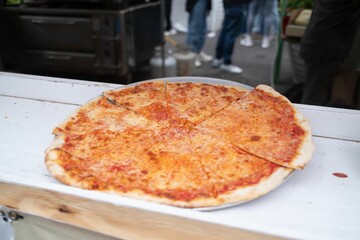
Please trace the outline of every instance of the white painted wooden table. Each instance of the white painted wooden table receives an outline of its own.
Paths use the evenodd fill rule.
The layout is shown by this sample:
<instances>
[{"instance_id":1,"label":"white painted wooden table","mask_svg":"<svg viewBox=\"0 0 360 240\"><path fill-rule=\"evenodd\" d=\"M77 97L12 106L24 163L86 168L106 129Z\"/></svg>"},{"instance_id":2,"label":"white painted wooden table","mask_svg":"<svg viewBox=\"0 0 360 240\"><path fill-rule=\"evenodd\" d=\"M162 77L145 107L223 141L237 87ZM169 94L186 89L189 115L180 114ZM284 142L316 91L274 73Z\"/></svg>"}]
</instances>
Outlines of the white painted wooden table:
<instances>
[{"instance_id":1,"label":"white painted wooden table","mask_svg":"<svg viewBox=\"0 0 360 240\"><path fill-rule=\"evenodd\" d=\"M146 238L161 239L181 239L186 237L190 239L212 239L267 238L271 236L302 239L360 239L360 111L301 105L297 105L310 120L313 130L316 149L312 159L304 170L296 171L289 180L276 190L261 198L238 206L210 212L204 212L167 206L65 186L54 179L47 171L44 165L44 151L52 140L51 130L80 105L107 90L119 85L25 75L5 73L0 72L0 207L43 217L49 220L59 221L112 236L128 239L142 239ZM339 178L332 174L336 172L346 173L347 178Z\"/></svg>"}]
</instances>

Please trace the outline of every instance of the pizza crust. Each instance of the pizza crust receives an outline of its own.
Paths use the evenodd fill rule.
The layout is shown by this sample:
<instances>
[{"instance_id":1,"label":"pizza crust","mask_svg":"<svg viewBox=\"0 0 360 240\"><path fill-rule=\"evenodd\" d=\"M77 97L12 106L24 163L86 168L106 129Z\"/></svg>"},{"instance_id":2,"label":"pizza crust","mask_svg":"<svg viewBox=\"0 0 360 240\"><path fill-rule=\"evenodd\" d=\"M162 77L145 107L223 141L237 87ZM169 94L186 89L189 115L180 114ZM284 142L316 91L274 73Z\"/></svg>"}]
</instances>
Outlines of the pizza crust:
<instances>
[{"instance_id":1,"label":"pizza crust","mask_svg":"<svg viewBox=\"0 0 360 240\"><path fill-rule=\"evenodd\" d=\"M299 126L305 131L305 136L304 136L302 144L299 149L298 155L293 159L292 164L296 169L303 169L305 166L310 160L315 149L315 145L313 144L312 137L312 130L309 121L303 115L295 106L294 108L296 112L296 118L297 118L299 122Z\"/></svg>"},{"instance_id":2,"label":"pizza crust","mask_svg":"<svg viewBox=\"0 0 360 240\"><path fill-rule=\"evenodd\" d=\"M145 89L148 89L148 85L153 85L156 87L160 87L160 89L157 89L153 92L158 92L159 94L160 95L156 96L162 100L166 100L165 91L165 82L157 80L153 81L144 81L140 83L123 86L119 88L108 90L103 92L102 95L108 99L117 106L125 108L132 111L137 112L137 109L132 106L128 105L136 102L136 98L143 100L150 100L148 99L144 99L142 95L142 94L146 93ZM125 104L117 99L117 94L124 94L123 96L126 104ZM139 87L138 91L132 92L128 92L129 89L133 89L137 87ZM152 102L149 102L145 101L145 104L149 104ZM155 99L158 100L160 99Z\"/></svg>"},{"instance_id":3,"label":"pizza crust","mask_svg":"<svg viewBox=\"0 0 360 240\"><path fill-rule=\"evenodd\" d=\"M167 198L147 194L141 190L134 190L126 192L120 192L113 189L101 191L100 192L110 193L115 195L129 197L158 203L163 204L187 208L191 208L209 206L215 206L224 203L220 200L215 198L198 198L191 201L184 201L174 200ZM57 163L61 157L61 153L65 153L65 151L59 148L56 148L54 144L54 148L48 150L45 157L45 164L49 172L59 181L67 185L85 189L91 189L90 185L86 184L86 181L78 181L69 174L62 166ZM66 152L66 155L70 156L75 159L77 158L72 156Z\"/></svg>"},{"instance_id":4,"label":"pizza crust","mask_svg":"<svg viewBox=\"0 0 360 240\"><path fill-rule=\"evenodd\" d=\"M87 189L90 187L84 183L86 182L81 182L74 180L62 166L57 163L58 160L61 159L60 154L63 150L58 148L54 148L48 150L45 157L45 164L49 172L59 181L67 185L76 187L81 188Z\"/></svg>"},{"instance_id":5,"label":"pizza crust","mask_svg":"<svg viewBox=\"0 0 360 240\"><path fill-rule=\"evenodd\" d=\"M200 198L194 199L190 201L186 201L174 200L162 197L159 197L152 195L147 194L140 190L135 190L124 193L120 193L114 190L108 190L110 191L105 191L105 192L117 195L134 198L141 200L142 200L173 206L185 208L197 208L206 207L217 206L223 204L223 203L220 199L214 198Z\"/></svg>"},{"instance_id":6,"label":"pizza crust","mask_svg":"<svg viewBox=\"0 0 360 240\"><path fill-rule=\"evenodd\" d=\"M198 198L188 201L173 200L171 199L148 194L140 190L134 190L126 192L120 192L113 189L101 191L102 192L110 193L115 195L129 197L173 206L187 208L201 208L221 206L223 204L240 203L255 199L269 192L277 187L289 176L293 169L280 167L272 174L268 177L261 180L258 184L238 189L234 191L214 197L206 198ZM53 148L47 152L45 159L45 163L48 170L57 180L67 185L87 189L91 189L91 186L87 185L86 182L76 180L69 175L57 162L61 158L60 155L62 150L58 148Z\"/></svg>"},{"instance_id":7,"label":"pizza crust","mask_svg":"<svg viewBox=\"0 0 360 240\"><path fill-rule=\"evenodd\" d=\"M85 103L84 105L80 106L65 119L55 127L52 133L54 135L65 135L64 130L67 123L77 116L82 109L85 108L91 104L96 102L100 100L102 97L103 96L98 96L94 98Z\"/></svg>"},{"instance_id":8,"label":"pizza crust","mask_svg":"<svg viewBox=\"0 0 360 240\"><path fill-rule=\"evenodd\" d=\"M65 135L55 135L53 140L52 142L45 151L45 154L48 154L48 152L54 149L61 149L63 146L65 142L65 137L66 139Z\"/></svg>"},{"instance_id":9,"label":"pizza crust","mask_svg":"<svg viewBox=\"0 0 360 240\"><path fill-rule=\"evenodd\" d=\"M257 184L241 188L229 193L219 195L219 199L225 203L240 203L255 199L268 193L279 186L294 170L290 168L280 167L272 173L269 177L264 178L259 182Z\"/></svg>"},{"instance_id":10,"label":"pizza crust","mask_svg":"<svg viewBox=\"0 0 360 240\"><path fill-rule=\"evenodd\" d=\"M297 125L301 127L304 130L305 134L301 145L299 146L298 153L295 157L291 162L288 167L291 167L295 169L303 169L310 160L314 150L315 150L315 146L312 140L312 130L309 122L301 112L284 96L277 92L269 86L264 85L260 85L255 88L264 91L275 97L280 98L288 103L292 107L295 112L295 118Z\"/></svg>"}]
</instances>

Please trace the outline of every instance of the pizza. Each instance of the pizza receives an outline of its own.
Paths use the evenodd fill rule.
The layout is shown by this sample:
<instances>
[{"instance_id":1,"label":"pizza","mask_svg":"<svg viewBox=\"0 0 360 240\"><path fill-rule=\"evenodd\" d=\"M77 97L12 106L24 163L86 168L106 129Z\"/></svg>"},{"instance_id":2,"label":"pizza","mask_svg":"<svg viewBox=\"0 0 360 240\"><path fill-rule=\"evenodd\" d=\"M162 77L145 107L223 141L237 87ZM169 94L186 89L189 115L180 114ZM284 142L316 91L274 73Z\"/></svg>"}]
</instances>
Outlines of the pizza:
<instances>
[{"instance_id":1,"label":"pizza","mask_svg":"<svg viewBox=\"0 0 360 240\"><path fill-rule=\"evenodd\" d=\"M294 170L303 168L311 158L314 149L309 122L297 108L287 99L268 86L262 85L250 90L241 86L233 86L200 82L147 81L107 91L80 107L53 130L54 139L45 152L45 164L50 173L61 182L71 186L145 200L179 207L192 208L213 207L244 202L260 197L279 186Z\"/></svg>"}]
</instances>

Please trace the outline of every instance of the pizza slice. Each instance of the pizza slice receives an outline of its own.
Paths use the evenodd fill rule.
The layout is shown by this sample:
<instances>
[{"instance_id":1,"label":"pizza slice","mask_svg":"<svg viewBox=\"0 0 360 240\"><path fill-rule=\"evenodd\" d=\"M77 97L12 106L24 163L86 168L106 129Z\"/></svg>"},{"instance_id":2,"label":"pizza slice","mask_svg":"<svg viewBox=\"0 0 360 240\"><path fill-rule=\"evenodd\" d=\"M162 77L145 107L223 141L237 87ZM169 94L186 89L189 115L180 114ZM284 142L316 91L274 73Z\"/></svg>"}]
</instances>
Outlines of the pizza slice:
<instances>
[{"instance_id":1,"label":"pizza slice","mask_svg":"<svg viewBox=\"0 0 360 240\"><path fill-rule=\"evenodd\" d=\"M203 171L200 163L196 160L187 135L187 130L183 128L173 128L157 133L150 131L129 131L123 132L101 131L97 129L80 134L58 135L46 152L46 165L48 169L59 181L73 186L128 196L181 207L198 207L204 205L209 206L213 205L212 187Z\"/></svg>"},{"instance_id":2,"label":"pizza slice","mask_svg":"<svg viewBox=\"0 0 360 240\"><path fill-rule=\"evenodd\" d=\"M304 167L306 163L310 160L314 147L311 137L311 129L308 120L284 97L268 86L260 85L238 101L212 116L202 123L202 127L214 130L217 133L222 133L228 141L232 143L244 151L286 167L299 169Z\"/></svg>"},{"instance_id":3,"label":"pizza slice","mask_svg":"<svg viewBox=\"0 0 360 240\"><path fill-rule=\"evenodd\" d=\"M148 119L148 120L153 121L166 127L170 124L169 119L169 109L167 103L166 97L165 86L164 82L160 81L155 81L151 82L149 81L132 86L122 87L122 88L106 91L102 94L117 105L123 107L132 111L137 114L141 115Z\"/></svg>"},{"instance_id":4,"label":"pizza slice","mask_svg":"<svg viewBox=\"0 0 360 240\"><path fill-rule=\"evenodd\" d=\"M201 162L209 180L213 187L213 193L218 205L233 203L239 203L251 200L261 196L269 192L281 184L293 170L279 165L255 156L244 151L231 143L223 136L221 132L216 133L205 127L199 126L195 126L189 133L192 146L196 154L196 158Z\"/></svg>"},{"instance_id":5,"label":"pizza slice","mask_svg":"<svg viewBox=\"0 0 360 240\"><path fill-rule=\"evenodd\" d=\"M52 131L54 135L82 134L86 134L88 131L93 130L103 131L107 130L117 132L132 131L130 130L138 131L152 129L152 130L161 129L160 125L153 121L149 121L148 119L125 108L122 108L109 101L106 97L100 96L95 98L79 108Z\"/></svg>"},{"instance_id":6,"label":"pizza slice","mask_svg":"<svg viewBox=\"0 0 360 240\"><path fill-rule=\"evenodd\" d=\"M150 149L149 153L151 160L156 166L156 171L151 173L151 178L148 185L148 192L153 194L150 196L153 201L167 204L177 206L189 208L207 206L212 206L217 204L217 199L214 198L212 189L213 187L202 167L202 164L198 160L189 141L186 129L175 128L170 130L159 136L161 140L159 144Z\"/></svg>"},{"instance_id":7,"label":"pizza slice","mask_svg":"<svg viewBox=\"0 0 360 240\"><path fill-rule=\"evenodd\" d=\"M154 183L152 173L157 171L151 163L150 157L146 152L135 154L135 153L116 156L117 157L112 159L96 157L90 161L86 158L82 158L70 153L62 148L53 148L46 153L45 163L48 170L56 179L65 184L76 187L92 190L96 190L104 192L109 192L114 194L133 197L141 199L150 199L153 195L158 196L156 189L149 190L149 184Z\"/></svg>"},{"instance_id":8,"label":"pizza slice","mask_svg":"<svg viewBox=\"0 0 360 240\"><path fill-rule=\"evenodd\" d=\"M63 135L57 136L55 140L46 152L46 165L49 171L58 179L66 184L95 190L108 191L112 191L115 189L120 192L126 192L141 188L143 188L145 184L143 179L146 179L147 174L153 170L152 166L146 158L147 152L155 143L151 137L155 134L151 132L134 131L119 133L115 132L94 130L90 131L86 134L65 136Z\"/></svg>"},{"instance_id":9,"label":"pizza slice","mask_svg":"<svg viewBox=\"0 0 360 240\"><path fill-rule=\"evenodd\" d=\"M180 124L195 123L202 121L213 114L232 103L246 94L248 90L243 88L237 87L218 85L214 85L205 83L183 82L166 82L166 89L168 104L171 110L171 116L174 121Z\"/></svg>"}]
</instances>

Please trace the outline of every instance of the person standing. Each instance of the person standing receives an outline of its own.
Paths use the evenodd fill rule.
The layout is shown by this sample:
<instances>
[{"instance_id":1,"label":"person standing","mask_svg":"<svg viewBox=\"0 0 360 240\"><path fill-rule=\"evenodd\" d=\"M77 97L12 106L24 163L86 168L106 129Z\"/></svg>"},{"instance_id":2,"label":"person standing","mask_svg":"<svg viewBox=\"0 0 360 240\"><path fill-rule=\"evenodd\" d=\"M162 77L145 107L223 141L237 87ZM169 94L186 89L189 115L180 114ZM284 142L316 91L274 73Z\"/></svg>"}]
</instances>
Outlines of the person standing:
<instances>
[{"instance_id":1,"label":"person standing","mask_svg":"<svg viewBox=\"0 0 360 240\"><path fill-rule=\"evenodd\" d=\"M165 0L164 4L165 12L165 30L164 35L167 36L174 35L178 32L173 28L171 19L172 5L172 0Z\"/></svg>"},{"instance_id":2,"label":"person standing","mask_svg":"<svg viewBox=\"0 0 360 240\"><path fill-rule=\"evenodd\" d=\"M253 0L249 5L246 26L246 31L243 39L240 40L240 44L247 47L253 45L253 43L251 35L256 14L259 13L261 18L259 19L263 19L263 34L261 46L263 48L270 48L270 37L271 27L273 23L273 11L277 9L278 4L277 0Z\"/></svg>"},{"instance_id":3,"label":"person standing","mask_svg":"<svg viewBox=\"0 0 360 240\"><path fill-rule=\"evenodd\" d=\"M304 34L301 43L300 55L305 62L306 70L304 88L301 103L316 105L326 105L330 104L331 93L335 77L341 65L345 60L349 54L359 27L360 17L360 0L315 0L310 21Z\"/></svg>"},{"instance_id":4,"label":"person standing","mask_svg":"<svg viewBox=\"0 0 360 240\"><path fill-rule=\"evenodd\" d=\"M212 65L215 68L220 68L231 73L242 73L243 70L239 67L232 64L232 57L235 41L240 33L243 21L245 20L246 11L248 7L249 0L223 0L224 10L225 14L220 34L217 42L215 59L213 60Z\"/></svg>"},{"instance_id":5,"label":"person standing","mask_svg":"<svg viewBox=\"0 0 360 240\"><path fill-rule=\"evenodd\" d=\"M211 9L211 0L186 0L186 11L189 12L188 29L187 39L187 43L190 48L190 50L196 54L195 61L195 66L199 68L202 64L202 62L207 62L212 60L212 56L209 55L202 51L206 40L207 28L207 18L206 20L207 15Z\"/></svg>"}]
</instances>

